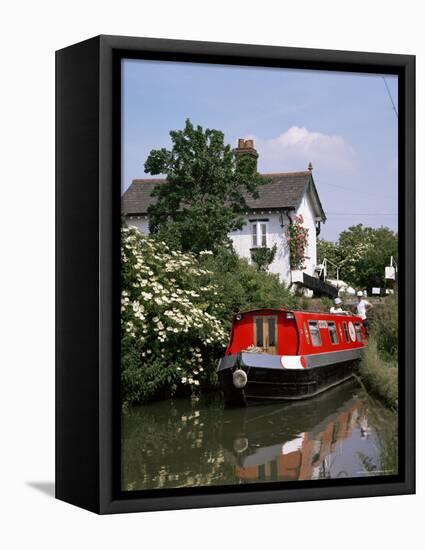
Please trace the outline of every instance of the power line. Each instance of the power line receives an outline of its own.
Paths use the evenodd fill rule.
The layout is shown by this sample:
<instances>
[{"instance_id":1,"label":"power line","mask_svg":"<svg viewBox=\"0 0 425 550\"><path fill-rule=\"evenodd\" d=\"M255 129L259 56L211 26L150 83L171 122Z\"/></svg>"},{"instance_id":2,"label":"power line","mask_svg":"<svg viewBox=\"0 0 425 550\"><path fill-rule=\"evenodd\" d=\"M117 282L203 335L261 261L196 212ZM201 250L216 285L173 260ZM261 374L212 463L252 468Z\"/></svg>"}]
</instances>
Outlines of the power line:
<instances>
[{"instance_id":1,"label":"power line","mask_svg":"<svg viewBox=\"0 0 425 550\"><path fill-rule=\"evenodd\" d=\"M399 213L363 213L359 212L355 213L351 212L327 212L329 211L325 212L329 215L340 215L345 216L345 215L349 216L353 215L358 216L393 216L397 217Z\"/></svg>"},{"instance_id":2,"label":"power line","mask_svg":"<svg viewBox=\"0 0 425 550\"><path fill-rule=\"evenodd\" d=\"M388 85L384 76L382 76L386 89L392 105L394 111L398 120L398 113L394 102L390 91Z\"/></svg>"}]
</instances>

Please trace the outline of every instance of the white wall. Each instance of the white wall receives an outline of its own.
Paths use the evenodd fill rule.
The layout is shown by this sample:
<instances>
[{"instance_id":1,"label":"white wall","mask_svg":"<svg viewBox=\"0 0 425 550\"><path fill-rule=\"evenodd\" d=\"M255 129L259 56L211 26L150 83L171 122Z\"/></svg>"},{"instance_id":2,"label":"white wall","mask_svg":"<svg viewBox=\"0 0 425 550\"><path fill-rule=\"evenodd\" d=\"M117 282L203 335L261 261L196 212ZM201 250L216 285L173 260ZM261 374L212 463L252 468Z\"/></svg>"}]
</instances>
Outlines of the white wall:
<instances>
[{"instance_id":1,"label":"white wall","mask_svg":"<svg viewBox=\"0 0 425 550\"><path fill-rule=\"evenodd\" d=\"M288 284L290 283L290 274L289 247L287 241L287 225L281 228L278 214L271 214L263 215L257 217L263 219L268 219L267 226L267 244L271 249L276 243L277 249L274 261L270 264L269 269L270 272L278 274L280 279ZM246 258L251 262L252 235L251 225L248 219L255 219L257 216L248 216L247 221L242 229L232 232L230 235L236 253L241 257ZM127 218L128 224L134 226L143 234L149 234L149 224L147 216L132 216Z\"/></svg>"},{"instance_id":2,"label":"white wall","mask_svg":"<svg viewBox=\"0 0 425 550\"><path fill-rule=\"evenodd\" d=\"M266 211L264 213L247 216L245 226L240 230L233 231L230 235L236 253L243 258L247 258L251 263L252 233L252 229L250 221L256 219L267 220L267 246L270 248L277 244L277 249L274 261L269 265L269 272L279 275L280 280L289 285L291 281L289 246L287 239L288 218L283 216L284 224L283 229L280 224L280 214ZM315 219L309 198L305 195L296 213L298 215L302 214L304 219L304 226L309 229L308 244L306 251L305 272L312 275L316 264L316 240ZM149 224L147 216L131 216L127 218L129 225L135 226L142 234L149 234Z\"/></svg>"},{"instance_id":3,"label":"white wall","mask_svg":"<svg viewBox=\"0 0 425 550\"><path fill-rule=\"evenodd\" d=\"M146 216L131 216L127 218L127 224L136 227L140 232L146 235L150 234L149 233L149 224L148 217Z\"/></svg>"},{"instance_id":4,"label":"white wall","mask_svg":"<svg viewBox=\"0 0 425 550\"><path fill-rule=\"evenodd\" d=\"M290 283L290 273L289 250L286 233L286 225L282 228L280 225L279 214L273 213L267 213L267 210L265 214L254 215L246 217L246 223L241 230L235 231L230 234L233 244L235 250L239 256L249 259L251 264L252 231L250 219L255 219L268 220L267 225L267 246L271 248L276 244L277 249L274 261L270 264L269 269L270 272L278 274L280 279L288 284ZM284 215L284 222L286 218Z\"/></svg>"},{"instance_id":5,"label":"white wall","mask_svg":"<svg viewBox=\"0 0 425 550\"><path fill-rule=\"evenodd\" d=\"M269 267L270 272L278 274L281 280L289 284L290 280L289 251L286 236L286 227L281 228L278 215L274 214L262 215L260 219L268 219L267 245L272 248L275 243L277 248L275 259ZM247 222L241 230L235 231L230 234L236 253L241 257L246 258L251 262L251 253L252 241L251 226L248 216ZM134 226L143 234L149 234L149 224L147 216L132 216L127 218L128 224Z\"/></svg>"}]
</instances>

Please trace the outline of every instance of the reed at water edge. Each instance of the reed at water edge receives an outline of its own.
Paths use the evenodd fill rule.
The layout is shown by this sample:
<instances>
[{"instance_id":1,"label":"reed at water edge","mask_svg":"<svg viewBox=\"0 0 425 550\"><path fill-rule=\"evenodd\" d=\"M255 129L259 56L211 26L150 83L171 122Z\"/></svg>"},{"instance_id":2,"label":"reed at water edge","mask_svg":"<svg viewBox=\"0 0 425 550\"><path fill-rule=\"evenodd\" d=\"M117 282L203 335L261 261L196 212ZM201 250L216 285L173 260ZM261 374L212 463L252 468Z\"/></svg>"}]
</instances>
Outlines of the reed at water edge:
<instances>
[{"instance_id":1,"label":"reed at water edge","mask_svg":"<svg viewBox=\"0 0 425 550\"><path fill-rule=\"evenodd\" d=\"M370 333L367 347L364 351L359 371L359 375L367 389L390 408L397 409L398 401L398 296L395 294L384 299L382 303L376 305L372 311Z\"/></svg>"}]
</instances>

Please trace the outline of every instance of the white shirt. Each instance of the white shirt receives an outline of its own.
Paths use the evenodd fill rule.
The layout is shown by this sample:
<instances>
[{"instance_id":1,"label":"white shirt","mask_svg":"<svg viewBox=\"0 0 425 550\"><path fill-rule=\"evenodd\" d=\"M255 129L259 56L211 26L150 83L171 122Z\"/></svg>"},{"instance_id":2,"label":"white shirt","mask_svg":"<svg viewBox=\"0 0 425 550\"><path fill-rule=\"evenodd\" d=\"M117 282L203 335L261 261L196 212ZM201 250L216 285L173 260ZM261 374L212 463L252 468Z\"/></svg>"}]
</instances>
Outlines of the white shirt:
<instances>
[{"instance_id":1,"label":"white shirt","mask_svg":"<svg viewBox=\"0 0 425 550\"><path fill-rule=\"evenodd\" d=\"M332 306L330 309L330 313L335 314L345 313L341 307L336 307Z\"/></svg>"},{"instance_id":2,"label":"white shirt","mask_svg":"<svg viewBox=\"0 0 425 550\"><path fill-rule=\"evenodd\" d=\"M370 304L367 300L363 299L361 301L357 303L357 312L363 321L364 320L367 318L366 312L367 308L367 306L370 306Z\"/></svg>"}]
</instances>

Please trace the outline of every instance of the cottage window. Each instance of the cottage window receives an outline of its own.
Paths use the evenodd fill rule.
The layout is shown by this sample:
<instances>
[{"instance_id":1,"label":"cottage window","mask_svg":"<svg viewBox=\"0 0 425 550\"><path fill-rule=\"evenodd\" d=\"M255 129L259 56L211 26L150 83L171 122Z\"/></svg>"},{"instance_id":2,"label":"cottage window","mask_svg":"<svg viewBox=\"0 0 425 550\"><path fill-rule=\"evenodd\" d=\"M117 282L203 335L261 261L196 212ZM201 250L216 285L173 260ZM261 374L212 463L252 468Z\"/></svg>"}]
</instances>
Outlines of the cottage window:
<instances>
[{"instance_id":1,"label":"cottage window","mask_svg":"<svg viewBox=\"0 0 425 550\"><path fill-rule=\"evenodd\" d=\"M267 247L267 222L252 222L252 248L261 247Z\"/></svg>"},{"instance_id":2,"label":"cottage window","mask_svg":"<svg viewBox=\"0 0 425 550\"><path fill-rule=\"evenodd\" d=\"M322 345L320 333L317 322L315 321L310 321L308 322L311 339L311 341L313 346L320 346Z\"/></svg>"},{"instance_id":3,"label":"cottage window","mask_svg":"<svg viewBox=\"0 0 425 550\"><path fill-rule=\"evenodd\" d=\"M334 322L328 322L328 327L330 339L332 344L338 344L338 337L335 324Z\"/></svg>"}]
</instances>

